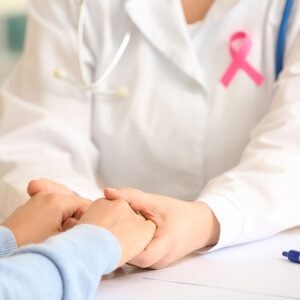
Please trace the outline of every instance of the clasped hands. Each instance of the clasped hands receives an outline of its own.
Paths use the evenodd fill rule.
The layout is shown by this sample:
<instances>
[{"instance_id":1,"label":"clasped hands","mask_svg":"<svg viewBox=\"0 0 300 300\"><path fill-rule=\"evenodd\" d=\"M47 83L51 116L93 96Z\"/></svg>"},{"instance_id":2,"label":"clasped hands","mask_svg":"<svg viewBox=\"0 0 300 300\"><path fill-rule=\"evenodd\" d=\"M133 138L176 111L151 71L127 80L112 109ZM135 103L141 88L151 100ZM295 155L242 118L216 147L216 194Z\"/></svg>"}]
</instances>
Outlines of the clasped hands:
<instances>
[{"instance_id":1,"label":"clasped hands","mask_svg":"<svg viewBox=\"0 0 300 300\"><path fill-rule=\"evenodd\" d=\"M78 224L89 224L105 228L111 232L118 240L122 250L119 266L127 262L138 267L158 269L165 267L189 253L207 246L216 244L219 237L220 226L211 209L204 202L187 202L159 195L149 194L131 188L109 189L104 190L106 199L100 199L94 202L75 195L71 190L60 184L43 179L31 181L28 186L28 193L31 197L29 201L15 211L2 225L6 226L13 232L19 246L41 242L51 236L69 229Z\"/></svg>"}]
</instances>

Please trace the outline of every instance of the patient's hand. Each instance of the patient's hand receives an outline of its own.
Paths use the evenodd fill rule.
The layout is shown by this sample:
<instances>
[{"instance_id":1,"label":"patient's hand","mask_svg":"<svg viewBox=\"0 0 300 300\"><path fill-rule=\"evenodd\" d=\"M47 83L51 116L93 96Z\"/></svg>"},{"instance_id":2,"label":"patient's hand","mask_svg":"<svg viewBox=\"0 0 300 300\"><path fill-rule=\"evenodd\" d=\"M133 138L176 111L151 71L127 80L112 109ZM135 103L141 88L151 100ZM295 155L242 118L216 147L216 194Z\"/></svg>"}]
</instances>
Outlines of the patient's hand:
<instances>
[{"instance_id":1,"label":"patient's hand","mask_svg":"<svg viewBox=\"0 0 300 300\"><path fill-rule=\"evenodd\" d=\"M32 180L28 185L27 191L30 196L34 196L37 193L42 192L46 192L64 195L76 195L69 188L63 185L47 179L41 179L37 180Z\"/></svg>"},{"instance_id":2,"label":"patient's hand","mask_svg":"<svg viewBox=\"0 0 300 300\"><path fill-rule=\"evenodd\" d=\"M64 229L71 227L78 223L78 214L82 214L82 211L86 211L90 205L91 201L80 197L69 195L61 195L45 192L40 192L31 197L29 201L15 210L3 223L2 225L11 230L15 237L18 246L21 246L32 243L38 243L43 241L49 237L60 233Z\"/></svg>"},{"instance_id":3,"label":"patient's hand","mask_svg":"<svg viewBox=\"0 0 300 300\"><path fill-rule=\"evenodd\" d=\"M118 240L122 251L119 267L142 252L152 239L156 229L156 227L154 223L137 214L132 209L125 200L119 199L115 201L111 201L104 199L99 199L94 202L80 220L78 224L89 224L105 228L111 232Z\"/></svg>"},{"instance_id":4,"label":"patient's hand","mask_svg":"<svg viewBox=\"0 0 300 300\"><path fill-rule=\"evenodd\" d=\"M38 180L32 180L28 185L27 191L29 195L31 197L40 192L46 192L55 194L60 195L64 195L75 196L76 194L71 190L67 187L59 183L46 179L40 179ZM81 207L74 216L65 220L62 226L63 231L65 231L71 228L76 225L83 214L87 211L87 207Z\"/></svg>"},{"instance_id":5,"label":"patient's hand","mask_svg":"<svg viewBox=\"0 0 300 300\"><path fill-rule=\"evenodd\" d=\"M130 263L144 268L148 267L156 269L164 267L168 265L191 252L209 245L213 245L217 243L219 236L219 224L211 209L204 202L187 202L163 196L151 194L147 194L131 188L122 188L117 190L109 189L105 189L105 197L112 200L122 198L128 202L134 210L139 211L147 219L151 220L156 224L157 228L156 232L152 241L143 252L133 259Z\"/></svg>"}]
</instances>

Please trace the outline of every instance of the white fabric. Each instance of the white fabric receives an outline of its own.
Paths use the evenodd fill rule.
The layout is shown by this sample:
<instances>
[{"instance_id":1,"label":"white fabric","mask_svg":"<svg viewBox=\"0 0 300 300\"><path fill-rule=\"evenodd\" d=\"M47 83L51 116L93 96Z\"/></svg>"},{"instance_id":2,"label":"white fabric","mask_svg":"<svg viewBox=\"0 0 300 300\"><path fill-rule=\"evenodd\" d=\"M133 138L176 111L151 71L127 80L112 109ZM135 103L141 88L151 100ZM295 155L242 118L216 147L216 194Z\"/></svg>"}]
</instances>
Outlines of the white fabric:
<instances>
[{"instance_id":1,"label":"white fabric","mask_svg":"<svg viewBox=\"0 0 300 300\"><path fill-rule=\"evenodd\" d=\"M300 224L300 142L299 138L300 126L300 2L295 1L287 38L284 67L278 83L274 82L276 40L285 0L217 0L211 8L199 35L196 49L192 44L179 0L111 0L89 1L89 13L85 30L85 67L91 79L103 72L118 49L129 23L133 24L131 42L121 62L102 88L109 89L125 85L129 88L130 95L128 99L92 95L53 77L53 70L62 66L78 84L80 77L76 60L76 30L79 2L71 0L30 0L29 5L29 17L26 48L22 59L3 87L1 95L0 156L0 212L3 218L26 199L26 185L30 179L44 177L53 179L69 186L78 193L94 198L102 196L102 191L97 182L98 177L102 186L118 187L131 186L149 192L166 195L189 201L204 201L212 207L221 224L221 236L217 247L251 241ZM267 78L259 88L244 71L239 71L227 89L219 81L232 61L228 46L229 36L236 31L245 31L252 40L252 48L246 60Z\"/></svg>"},{"instance_id":2,"label":"white fabric","mask_svg":"<svg viewBox=\"0 0 300 300\"><path fill-rule=\"evenodd\" d=\"M204 22L202 21L197 21L196 23L188 24L187 26L188 32L192 40L192 43L196 37L201 33L201 30L204 25Z\"/></svg>"}]
</instances>

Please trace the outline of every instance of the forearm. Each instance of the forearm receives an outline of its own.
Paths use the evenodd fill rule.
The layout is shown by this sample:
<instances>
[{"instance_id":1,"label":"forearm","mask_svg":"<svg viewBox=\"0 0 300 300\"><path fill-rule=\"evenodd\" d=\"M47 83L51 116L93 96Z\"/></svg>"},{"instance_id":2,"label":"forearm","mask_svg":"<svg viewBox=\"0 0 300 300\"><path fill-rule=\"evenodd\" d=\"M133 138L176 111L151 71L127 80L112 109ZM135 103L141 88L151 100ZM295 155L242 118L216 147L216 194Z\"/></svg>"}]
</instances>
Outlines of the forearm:
<instances>
[{"instance_id":1,"label":"forearm","mask_svg":"<svg viewBox=\"0 0 300 300\"><path fill-rule=\"evenodd\" d=\"M120 248L118 242L109 232L104 229L89 225L80 225L64 233L49 239L42 244L32 245L19 249L9 256L1 260L0 265L0 298L7 299L56 299L91 299L96 290L102 275L111 272L118 264L120 257Z\"/></svg>"}]
</instances>

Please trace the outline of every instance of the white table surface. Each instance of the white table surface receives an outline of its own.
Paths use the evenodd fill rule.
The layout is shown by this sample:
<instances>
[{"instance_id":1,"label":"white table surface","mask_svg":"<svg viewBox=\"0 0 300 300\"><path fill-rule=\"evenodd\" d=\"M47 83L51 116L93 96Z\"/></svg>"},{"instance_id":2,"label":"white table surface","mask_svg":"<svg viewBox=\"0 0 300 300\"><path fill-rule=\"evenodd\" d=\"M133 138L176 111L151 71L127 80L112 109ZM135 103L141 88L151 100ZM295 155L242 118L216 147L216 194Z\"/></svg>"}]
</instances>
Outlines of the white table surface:
<instances>
[{"instance_id":1,"label":"white table surface","mask_svg":"<svg viewBox=\"0 0 300 300\"><path fill-rule=\"evenodd\" d=\"M295 249L300 251L300 227L279 234L268 239L244 245L223 249L202 255L194 254L190 255L174 265L162 270L143 270L129 266L124 267L104 277L95 296L95 300L107 300L122 299L126 300L149 299L159 300L164 299L215 299L246 300L250 299L261 300L300 299L300 264L291 263L281 256L281 251Z\"/></svg>"}]
</instances>

